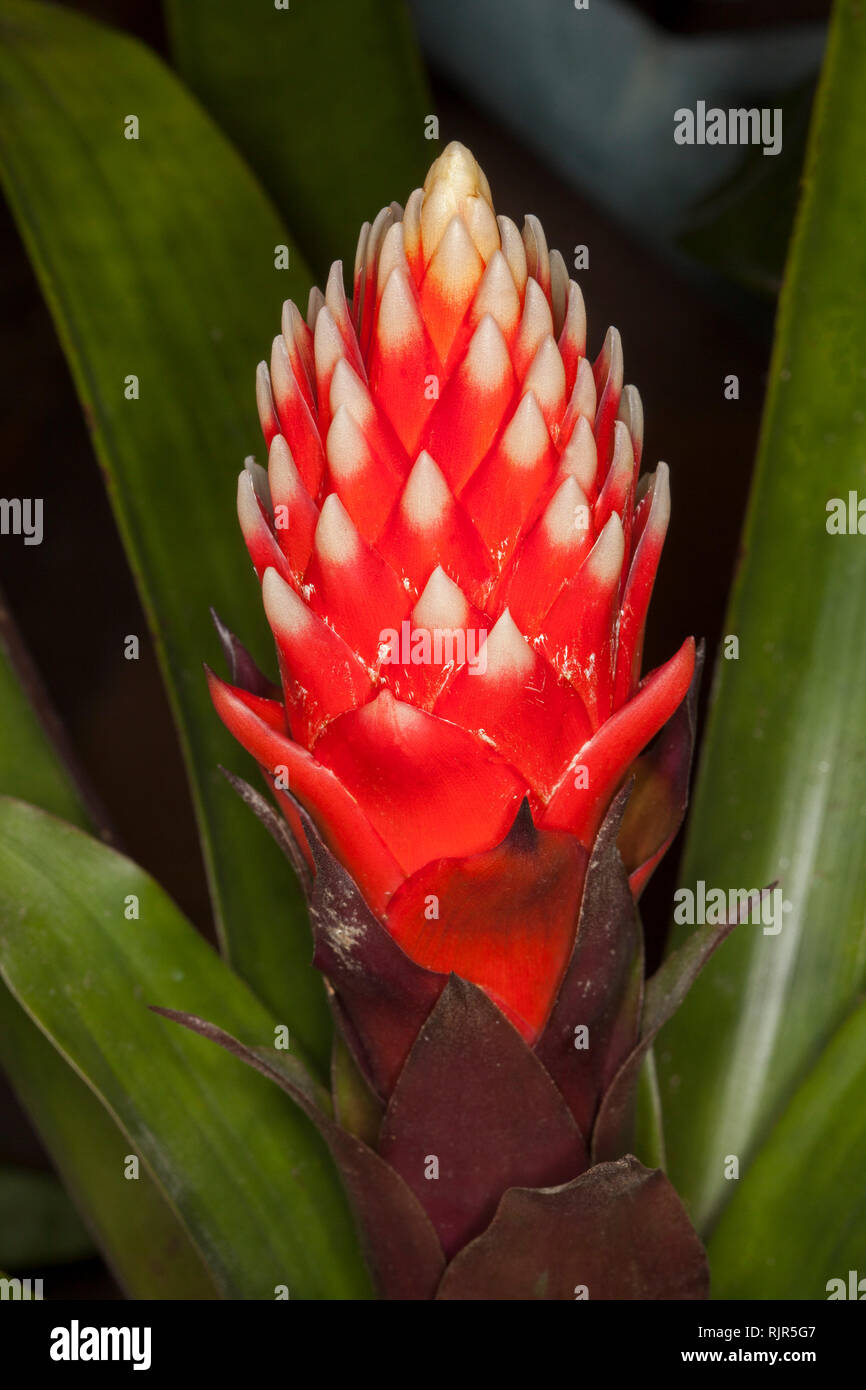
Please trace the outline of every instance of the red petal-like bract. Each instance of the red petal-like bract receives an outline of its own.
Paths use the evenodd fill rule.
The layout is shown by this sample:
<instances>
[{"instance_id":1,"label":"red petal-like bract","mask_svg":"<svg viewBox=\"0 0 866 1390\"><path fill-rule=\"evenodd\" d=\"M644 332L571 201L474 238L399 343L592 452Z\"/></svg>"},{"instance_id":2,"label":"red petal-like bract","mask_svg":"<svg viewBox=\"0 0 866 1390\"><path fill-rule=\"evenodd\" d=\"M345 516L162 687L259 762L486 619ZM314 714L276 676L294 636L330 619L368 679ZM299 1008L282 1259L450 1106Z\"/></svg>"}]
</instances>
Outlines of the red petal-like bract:
<instances>
[{"instance_id":1,"label":"red petal-like bract","mask_svg":"<svg viewBox=\"0 0 866 1390\"><path fill-rule=\"evenodd\" d=\"M415 1192L449 1258L490 1224L504 1187L563 1184L587 1169L604 1096L640 1045L644 956L634 900L672 838L684 810L694 729L695 644L689 638L664 666L641 676L644 625L670 515L668 469L640 479L644 415L636 388L624 383L621 336L610 328L594 361L587 358L583 294L531 215L522 228L494 213L487 180L469 151L452 143L402 209L394 203L361 231L349 300L338 262L304 318L291 301L256 384L268 469L248 460L238 490L238 513L276 643L281 690L261 675L233 636L220 627L232 683L209 676L216 710L269 780L293 836L307 886L319 964L360 1079L385 1111L378 1151L401 1176L400 1202ZM590 1185L545 1202L546 1221L577 1220ZM442 1289L451 1298L462 1280L475 1298L481 1248ZM491 1249L520 1227L511 1205L491 1225ZM617 1134L628 1124L628 1086L617 1091Z\"/></svg>"},{"instance_id":2,"label":"red petal-like bract","mask_svg":"<svg viewBox=\"0 0 866 1390\"><path fill-rule=\"evenodd\" d=\"M335 264L324 297L312 295L308 322L287 302L269 363L259 367L258 398L269 456L267 473L250 462L241 477L239 513L277 644L286 712L213 685L219 714L272 779L281 765L290 790L306 806L333 852L352 872L405 951L421 964L477 982L533 1038L551 1010L576 927L585 854L551 877L549 914L544 911L545 856L527 915L503 910L513 875L517 903L525 893L518 864L499 849L526 797L535 826L564 834L589 851L607 807L633 762L678 708L691 682L695 650L690 639L665 667L640 680L643 628L671 507L666 466L637 488L643 418L636 389L624 386L620 335L611 328L596 360L588 362L582 293L532 217L522 230L494 215L486 179L468 150L452 143L402 211L395 203L360 234L351 303ZM490 887L486 909L476 884L486 874ZM409 883L388 909L401 873Z\"/></svg>"}]
</instances>

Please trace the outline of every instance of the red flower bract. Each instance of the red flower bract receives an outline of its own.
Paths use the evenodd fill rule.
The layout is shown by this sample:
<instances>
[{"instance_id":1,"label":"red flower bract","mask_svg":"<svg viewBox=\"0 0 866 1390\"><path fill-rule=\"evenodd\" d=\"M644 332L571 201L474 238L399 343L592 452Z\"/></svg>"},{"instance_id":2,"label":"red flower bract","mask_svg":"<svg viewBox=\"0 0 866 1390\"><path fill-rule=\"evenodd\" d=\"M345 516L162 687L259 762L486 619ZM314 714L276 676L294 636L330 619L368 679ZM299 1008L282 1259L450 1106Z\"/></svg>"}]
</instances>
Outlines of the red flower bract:
<instances>
[{"instance_id":1,"label":"red flower bract","mask_svg":"<svg viewBox=\"0 0 866 1390\"><path fill-rule=\"evenodd\" d=\"M313 290L307 319L288 301L270 360L258 373L258 404L269 455L267 471L249 460L239 482L238 511L278 649L282 692L257 679L231 685L210 677L217 712L268 776L311 865L313 851L297 814L299 802L393 941L417 965L478 984L532 1043L550 1014L572 952L588 855L605 813L633 763L681 703L693 677L693 641L640 681L643 628L671 508L666 466L639 481L643 414L637 390L624 384L620 335L611 328L594 363L586 357L583 295L533 216L519 228L493 211L486 179L468 150L452 143L402 209L394 204L361 230L350 305L338 262L323 295ZM670 817L661 816L657 833L628 824L622 843L635 846L631 883L639 889L670 837Z\"/></svg>"}]
</instances>

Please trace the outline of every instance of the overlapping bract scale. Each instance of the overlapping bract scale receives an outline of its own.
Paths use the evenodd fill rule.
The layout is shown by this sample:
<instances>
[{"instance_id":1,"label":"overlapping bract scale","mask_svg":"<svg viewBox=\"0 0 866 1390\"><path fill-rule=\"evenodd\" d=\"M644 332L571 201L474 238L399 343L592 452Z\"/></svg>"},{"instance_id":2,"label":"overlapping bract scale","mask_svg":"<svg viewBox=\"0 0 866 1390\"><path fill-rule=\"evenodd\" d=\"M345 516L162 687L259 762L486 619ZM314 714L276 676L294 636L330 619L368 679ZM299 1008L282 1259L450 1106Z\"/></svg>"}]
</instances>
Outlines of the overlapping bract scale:
<instances>
[{"instance_id":1,"label":"overlapping bract scale","mask_svg":"<svg viewBox=\"0 0 866 1390\"><path fill-rule=\"evenodd\" d=\"M486 178L467 149L450 144L403 208L394 203L361 229L349 300L340 264L333 266L324 294L313 291L306 316L287 302L269 362L257 371L257 400L268 453L267 471L249 462L240 481L238 511L278 647L285 715L271 702L214 686L226 722L272 777L277 750L292 740L304 751L302 785L292 783L337 857L358 873L358 853L341 838L357 819L367 824L377 866L368 878L371 906L384 910L396 870L408 878L433 861L477 855L501 843L525 798L536 824L573 834L587 849L627 767L679 705L692 679L693 648L690 644L640 684L643 628L671 507L666 467L639 482L643 424L639 393L624 382L622 343L611 328L595 360L587 359L583 295L533 216L522 227L494 213Z\"/></svg>"}]
</instances>

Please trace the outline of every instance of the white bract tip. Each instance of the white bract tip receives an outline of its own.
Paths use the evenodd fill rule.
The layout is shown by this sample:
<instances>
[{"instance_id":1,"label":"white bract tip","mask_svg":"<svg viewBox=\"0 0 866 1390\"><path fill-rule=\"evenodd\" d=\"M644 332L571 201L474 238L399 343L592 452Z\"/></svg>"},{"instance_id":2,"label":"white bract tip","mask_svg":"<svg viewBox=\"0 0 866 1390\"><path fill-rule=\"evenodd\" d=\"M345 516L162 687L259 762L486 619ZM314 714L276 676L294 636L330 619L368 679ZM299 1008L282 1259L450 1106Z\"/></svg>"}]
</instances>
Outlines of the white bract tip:
<instances>
[{"instance_id":1,"label":"white bract tip","mask_svg":"<svg viewBox=\"0 0 866 1390\"><path fill-rule=\"evenodd\" d=\"M524 221L523 239L526 250L528 272L544 286L550 282L550 270L549 255L546 237L540 221L534 214L527 214Z\"/></svg>"},{"instance_id":2,"label":"white bract tip","mask_svg":"<svg viewBox=\"0 0 866 1390\"><path fill-rule=\"evenodd\" d=\"M525 248L521 234L515 223L509 218L500 215L497 219L500 234L501 248L511 271L518 292L522 294L527 281L528 272Z\"/></svg>"},{"instance_id":3,"label":"white bract tip","mask_svg":"<svg viewBox=\"0 0 866 1390\"><path fill-rule=\"evenodd\" d=\"M395 351L419 336L423 332L419 313L406 269L398 266L391 271L382 295L376 329L377 340L383 349Z\"/></svg>"},{"instance_id":4,"label":"white bract tip","mask_svg":"<svg viewBox=\"0 0 866 1390\"><path fill-rule=\"evenodd\" d=\"M421 247L421 211L424 195L423 189L419 188L414 190L407 201L403 218L403 241L405 254L412 261L416 260L420 253Z\"/></svg>"},{"instance_id":5,"label":"white bract tip","mask_svg":"<svg viewBox=\"0 0 866 1390\"><path fill-rule=\"evenodd\" d=\"M291 342L297 342L302 340L302 334L306 333L306 327L303 317L293 300L288 299L283 303L281 317L281 327L282 335L287 344Z\"/></svg>"},{"instance_id":6,"label":"white bract tip","mask_svg":"<svg viewBox=\"0 0 866 1390\"><path fill-rule=\"evenodd\" d=\"M331 381L329 396L330 411L335 414L344 404L362 428L373 419L375 411L368 389L355 371L344 357L337 362Z\"/></svg>"},{"instance_id":7,"label":"white bract tip","mask_svg":"<svg viewBox=\"0 0 866 1390\"><path fill-rule=\"evenodd\" d=\"M318 312L314 333L314 355L317 374L327 377L332 373L338 361L345 357L345 345L330 307L326 305Z\"/></svg>"},{"instance_id":8,"label":"white bract tip","mask_svg":"<svg viewBox=\"0 0 866 1390\"><path fill-rule=\"evenodd\" d=\"M483 272L483 263L461 216L453 216L449 222L428 266L427 277L437 288L442 298L459 304L465 300L477 285Z\"/></svg>"},{"instance_id":9,"label":"white bract tip","mask_svg":"<svg viewBox=\"0 0 866 1390\"><path fill-rule=\"evenodd\" d=\"M561 333L565 319L569 288L569 278L564 259L558 250L551 250L550 256L551 298L553 314L554 332L557 336Z\"/></svg>"},{"instance_id":10,"label":"white bract tip","mask_svg":"<svg viewBox=\"0 0 866 1390\"><path fill-rule=\"evenodd\" d=\"M634 386L629 384L624 387L618 411L618 416L626 425L634 443L635 457L639 462L642 451L644 432L644 416L642 402L638 389Z\"/></svg>"},{"instance_id":11,"label":"white bract tip","mask_svg":"<svg viewBox=\"0 0 866 1390\"><path fill-rule=\"evenodd\" d=\"M467 626L470 616L469 604L459 587L440 566L436 566L412 612L413 626L431 629L456 629Z\"/></svg>"},{"instance_id":12,"label":"white bract tip","mask_svg":"<svg viewBox=\"0 0 866 1390\"><path fill-rule=\"evenodd\" d=\"M534 353L541 342L553 333L553 319L549 303L542 289L534 278L529 278L526 283L524 304L516 346L516 354L527 358Z\"/></svg>"},{"instance_id":13,"label":"white bract tip","mask_svg":"<svg viewBox=\"0 0 866 1390\"><path fill-rule=\"evenodd\" d=\"M560 471L572 475L583 490L588 492L594 486L597 470L597 446L591 425L585 415L580 415L560 459Z\"/></svg>"},{"instance_id":14,"label":"white bract tip","mask_svg":"<svg viewBox=\"0 0 866 1390\"><path fill-rule=\"evenodd\" d=\"M542 408L546 406L552 409L560 402L564 400L566 384L565 369L557 344L551 335L543 340L536 353L524 380L523 386L525 392L533 392Z\"/></svg>"},{"instance_id":15,"label":"white bract tip","mask_svg":"<svg viewBox=\"0 0 866 1390\"><path fill-rule=\"evenodd\" d=\"M574 475L570 474L563 479L549 503L543 516L542 523L550 548L558 549L579 545L585 537L591 524L592 510L586 495Z\"/></svg>"},{"instance_id":16,"label":"white bract tip","mask_svg":"<svg viewBox=\"0 0 866 1390\"><path fill-rule=\"evenodd\" d=\"M292 367L284 337L280 334L273 338L270 365L270 375L273 398L277 402L282 403L296 395L298 388Z\"/></svg>"},{"instance_id":17,"label":"white bract tip","mask_svg":"<svg viewBox=\"0 0 866 1390\"><path fill-rule=\"evenodd\" d=\"M598 389L602 390L608 379L614 391L621 391L623 383L624 369L623 349L620 332L612 325L608 330L597 362L595 375Z\"/></svg>"},{"instance_id":18,"label":"white bract tip","mask_svg":"<svg viewBox=\"0 0 866 1390\"><path fill-rule=\"evenodd\" d=\"M313 286L310 291L308 300L307 321L308 327L312 330L314 330L318 315L325 302L321 289L317 286Z\"/></svg>"},{"instance_id":19,"label":"white bract tip","mask_svg":"<svg viewBox=\"0 0 866 1390\"><path fill-rule=\"evenodd\" d=\"M375 270L382 241L387 231L394 222L394 215L390 206L380 210L373 221L367 240L365 259L365 273L371 276Z\"/></svg>"},{"instance_id":20,"label":"white bract tip","mask_svg":"<svg viewBox=\"0 0 866 1390\"><path fill-rule=\"evenodd\" d=\"M268 512L273 516L273 505L267 472L251 455L244 460L244 469L249 474L255 493Z\"/></svg>"},{"instance_id":21,"label":"white bract tip","mask_svg":"<svg viewBox=\"0 0 866 1390\"><path fill-rule=\"evenodd\" d=\"M574 345L581 356L585 355L587 325L585 304L583 294L577 282L571 279L568 285L566 311L562 332L562 336L570 341Z\"/></svg>"},{"instance_id":22,"label":"white bract tip","mask_svg":"<svg viewBox=\"0 0 866 1390\"><path fill-rule=\"evenodd\" d=\"M652 485L653 491L650 513L647 523L647 530L652 531L654 535L663 537L667 530L670 517L671 507L670 478L668 465L660 461L657 466Z\"/></svg>"},{"instance_id":23,"label":"white bract tip","mask_svg":"<svg viewBox=\"0 0 866 1390\"><path fill-rule=\"evenodd\" d=\"M484 197L475 197L467 198L463 205L463 215L471 238L483 261L487 262L496 250L500 249L500 235L495 215L490 204Z\"/></svg>"},{"instance_id":24,"label":"white bract tip","mask_svg":"<svg viewBox=\"0 0 866 1390\"><path fill-rule=\"evenodd\" d=\"M298 594L279 574L275 568L269 567L264 573L262 583L263 606L270 626L276 637L295 635L303 632L315 621L314 617Z\"/></svg>"},{"instance_id":25,"label":"white bract tip","mask_svg":"<svg viewBox=\"0 0 866 1390\"><path fill-rule=\"evenodd\" d=\"M445 478L433 459L426 451L421 451L406 481L400 502L400 510L406 522L417 531L426 532L435 530L446 515L452 502L452 495Z\"/></svg>"},{"instance_id":26,"label":"white bract tip","mask_svg":"<svg viewBox=\"0 0 866 1390\"><path fill-rule=\"evenodd\" d=\"M469 343L462 368L470 384L480 391L487 393L497 389L507 377L510 370L510 359L507 346L501 330L493 317L487 313L481 319Z\"/></svg>"},{"instance_id":27,"label":"white bract tip","mask_svg":"<svg viewBox=\"0 0 866 1390\"><path fill-rule=\"evenodd\" d=\"M612 589L621 572L625 550L625 539L621 520L618 513L613 512L603 528L585 563L586 573L591 575L599 585L606 589Z\"/></svg>"},{"instance_id":28,"label":"white bract tip","mask_svg":"<svg viewBox=\"0 0 866 1390\"><path fill-rule=\"evenodd\" d=\"M630 477L634 469L634 452L631 437L625 424L621 420L616 420L614 426L614 445L608 477L612 477L619 482L624 481L626 477Z\"/></svg>"},{"instance_id":29,"label":"white bract tip","mask_svg":"<svg viewBox=\"0 0 866 1390\"><path fill-rule=\"evenodd\" d=\"M331 311L335 319L339 321L346 308L346 300L342 260L335 260L331 265L326 283L325 296L325 303Z\"/></svg>"},{"instance_id":30,"label":"white bract tip","mask_svg":"<svg viewBox=\"0 0 866 1390\"><path fill-rule=\"evenodd\" d=\"M381 692L365 708L365 713L383 731L387 729L394 730L399 738L410 738L415 730L423 736L425 732L424 722L426 717L424 712L404 701L397 699L388 688L384 687ZM384 747L390 740L383 739Z\"/></svg>"},{"instance_id":31,"label":"white bract tip","mask_svg":"<svg viewBox=\"0 0 866 1390\"><path fill-rule=\"evenodd\" d=\"M361 541L348 513L336 493L331 493L324 501L314 537L314 547L322 562L334 566L348 566L356 564L361 551Z\"/></svg>"},{"instance_id":32,"label":"white bract tip","mask_svg":"<svg viewBox=\"0 0 866 1390\"><path fill-rule=\"evenodd\" d=\"M520 317L520 299L507 261L501 250L496 249L491 257L481 280L472 308L473 320L477 322L487 312L493 317L505 334L512 332Z\"/></svg>"},{"instance_id":33,"label":"white bract tip","mask_svg":"<svg viewBox=\"0 0 866 1390\"><path fill-rule=\"evenodd\" d=\"M355 333L344 285L342 262L338 260L332 263L327 282L325 297L325 306L337 326L341 341L341 350L345 352L345 343L354 341ZM317 331L320 325L317 319Z\"/></svg>"},{"instance_id":34,"label":"white bract tip","mask_svg":"<svg viewBox=\"0 0 866 1390\"><path fill-rule=\"evenodd\" d=\"M268 461L268 471L271 493L283 503L287 503L291 497L305 492L296 464L284 436L276 434L271 444Z\"/></svg>"},{"instance_id":35,"label":"white bract tip","mask_svg":"<svg viewBox=\"0 0 866 1390\"><path fill-rule=\"evenodd\" d=\"M341 481L346 481L362 468L366 461L369 453L365 437L356 420L346 405L340 405L334 414L328 432L326 442L326 454L329 467L335 478Z\"/></svg>"},{"instance_id":36,"label":"white bract tip","mask_svg":"<svg viewBox=\"0 0 866 1390\"><path fill-rule=\"evenodd\" d=\"M402 222L396 222L388 229L383 238L378 260L377 275L377 290L381 295L392 271L399 267L408 274L408 268L404 248L404 234Z\"/></svg>"},{"instance_id":37,"label":"white bract tip","mask_svg":"<svg viewBox=\"0 0 866 1390\"><path fill-rule=\"evenodd\" d=\"M256 371L256 400L260 423L263 431L267 429L270 422L275 422L276 416L272 393L270 376L268 364L263 361L258 364Z\"/></svg>"},{"instance_id":38,"label":"white bract tip","mask_svg":"<svg viewBox=\"0 0 866 1390\"><path fill-rule=\"evenodd\" d=\"M367 247L371 228L371 223L364 221L360 231L355 254L353 273L354 281L360 283L363 279L363 272L365 268Z\"/></svg>"},{"instance_id":39,"label":"white bract tip","mask_svg":"<svg viewBox=\"0 0 866 1390\"><path fill-rule=\"evenodd\" d=\"M598 402L597 393L593 371L588 359L584 357L580 360L569 406L570 413L579 415L591 423L594 422Z\"/></svg>"},{"instance_id":40,"label":"white bract tip","mask_svg":"<svg viewBox=\"0 0 866 1390\"><path fill-rule=\"evenodd\" d=\"M534 394L531 391L523 396L502 436L501 450L514 469L532 469L547 451L550 445L550 438L541 408Z\"/></svg>"},{"instance_id":41,"label":"white bract tip","mask_svg":"<svg viewBox=\"0 0 866 1390\"><path fill-rule=\"evenodd\" d=\"M526 678L533 670L535 663L533 652L511 616L510 610L506 607L488 635L485 646L486 656L486 678Z\"/></svg>"},{"instance_id":42,"label":"white bract tip","mask_svg":"<svg viewBox=\"0 0 866 1390\"><path fill-rule=\"evenodd\" d=\"M237 513L242 533L247 540L267 525L261 511L252 476L245 468L239 475L237 493Z\"/></svg>"}]
</instances>

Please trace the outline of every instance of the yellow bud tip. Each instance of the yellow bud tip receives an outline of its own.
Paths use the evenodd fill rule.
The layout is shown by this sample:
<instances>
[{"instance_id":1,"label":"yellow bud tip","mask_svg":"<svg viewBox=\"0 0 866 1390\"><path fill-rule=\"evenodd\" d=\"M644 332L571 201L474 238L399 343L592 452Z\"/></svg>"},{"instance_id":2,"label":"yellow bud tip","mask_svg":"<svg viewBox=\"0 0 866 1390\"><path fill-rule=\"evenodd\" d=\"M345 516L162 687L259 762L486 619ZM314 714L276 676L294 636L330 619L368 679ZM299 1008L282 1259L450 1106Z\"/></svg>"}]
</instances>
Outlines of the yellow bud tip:
<instances>
[{"instance_id":1,"label":"yellow bud tip","mask_svg":"<svg viewBox=\"0 0 866 1390\"><path fill-rule=\"evenodd\" d=\"M486 177L469 149L459 142L453 140L431 165L424 183L424 193L429 196L433 189L438 186L448 190L455 203L467 197L482 196L492 208L490 188Z\"/></svg>"}]
</instances>

